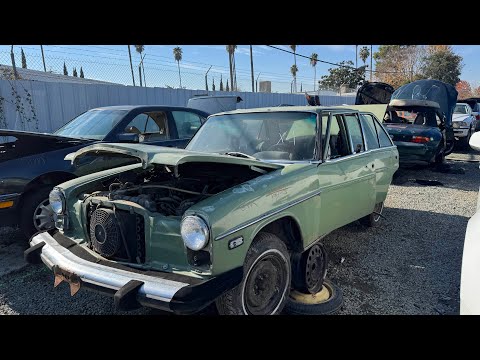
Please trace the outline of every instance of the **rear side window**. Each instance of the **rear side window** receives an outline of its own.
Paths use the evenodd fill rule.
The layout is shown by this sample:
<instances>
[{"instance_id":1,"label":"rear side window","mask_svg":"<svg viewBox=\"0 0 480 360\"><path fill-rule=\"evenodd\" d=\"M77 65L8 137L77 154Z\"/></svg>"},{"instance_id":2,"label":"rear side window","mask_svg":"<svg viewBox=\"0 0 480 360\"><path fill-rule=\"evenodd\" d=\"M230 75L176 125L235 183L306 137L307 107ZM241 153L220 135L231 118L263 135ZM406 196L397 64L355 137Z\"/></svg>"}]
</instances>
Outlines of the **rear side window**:
<instances>
[{"instance_id":1,"label":"rear side window","mask_svg":"<svg viewBox=\"0 0 480 360\"><path fill-rule=\"evenodd\" d=\"M367 114L360 114L360 120L363 127L367 148L370 150L372 149L376 149L380 147L379 142L377 136L377 132L375 126L374 120L372 116Z\"/></svg>"},{"instance_id":2,"label":"rear side window","mask_svg":"<svg viewBox=\"0 0 480 360\"><path fill-rule=\"evenodd\" d=\"M393 144L390 137L381 124L375 119L375 127L376 127L380 145L380 147L385 147L392 146Z\"/></svg>"},{"instance_id":3,"label":"rear side window","mask_svg":"<svg viewBox=\"0 0 480 360\"><path fill-rule=\"evenodd\" d=\"M347 130L351 138L354 152L357 153L364 151L364 146L362 133L359 121L356 115L353 114L349 115L344 115L345 119Z\"/></svg>"},{"instance_id":4,"label":"rear side window","mask_svg":"<svg viewBox=\"0 0 480 360\"><path fill-rule=\"evenodd\" d=\"M174 119L178 134L179 139L191 138L202 124L202 120L200 116L194 113L185 111L173 111L172 114Z\"/></svg>"}]
</instances>

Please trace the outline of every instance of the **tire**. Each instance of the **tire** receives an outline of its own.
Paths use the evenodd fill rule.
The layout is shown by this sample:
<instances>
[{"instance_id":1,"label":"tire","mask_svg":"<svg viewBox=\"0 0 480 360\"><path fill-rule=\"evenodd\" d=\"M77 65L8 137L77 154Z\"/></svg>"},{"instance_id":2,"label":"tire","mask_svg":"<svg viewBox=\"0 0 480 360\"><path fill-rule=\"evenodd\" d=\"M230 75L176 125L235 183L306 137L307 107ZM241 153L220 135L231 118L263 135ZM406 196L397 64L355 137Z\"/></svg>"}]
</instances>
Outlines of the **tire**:
<instances>
[{"instance_id":1,"label":"tire","mask_svg":"<svg viewBox=\"0 0 480 360\"><path fill-rule=\"evenodd\" d=\"M322 290L317 294L320 294L327 290L328 299L317 301L312 294L301 294L295 291L291 292L284 309L284 313L294 315L325 315L332 314L340 310L343 303L343 296L341 290L329 280L325 278ZM311 303L307 303L294 298L295 295L300 295L305 299L311 298L315 300Z\"/></svg>"},{"instance_id":2,"label":"tire","mask_svg":"<svg viewBox=\"0 0 480 360\"><path fill-rule=\"evenodd\" d=\"M47 222L48 226L43 228L39 228L39 220L37 220L37 226L35 225L34 220L34 213L37 211L41 211L40 206L43 203L48 202L49 194L53 187L54 186L45 186L35 189L24 195L25 196L22 202L22 208L20 213L21 217L20 222L20 227L27 239L30 239L31 236L40 231L44 230L48 230L53 228L53 222Z\"/></svg>"},{"instance_id":3,"label":"tire","mask_svg":"<svg viewBox=\"0 0 480 360\"><path fill-rule=\"evenodd\" d=\"M435 156L434 165L440 165L444 164L445 160L445 153L442 151Z\"/></svg>"},{"instance_id":4,"label":"tire","mask_svg":"<svg viewBox=\"0 0 480 360\"><path fill-rule=\"evenodd\" d=\"M296 253L292 254L292 284L295 289L303 293L309 293L314 294L319 292L322 288L324 279L325 279L327 271L328 256L324 246L320 243L317 243L309 249L300 254Z\"/></svg>"},{"instance_id":5,"label":"tire","mask_svg":"<svg viewBox=\"0 0 480 360\"><path fill-rule=\"evenodd\" d=\"M261 232L257 236L250 247L247 253L244 264L244 275L241 283L234 288L229 290L216 299L217 311L222 315L272 315L281 313L287 300L289 293L291 281L291 272L290 257L285 243L276 236L270 233Z\"/></svg>"},{"instance_id":6,"label":"tire","mask_svg":"<svg viewBox=\"0 0 480 360\"><path fill-rule=\"evenodd\" d=\"M371 214L359 219L359 222L363 225L369 227L373 227L377 226L380 222L381 218L382 217L374 213L376 212L382 214L384 205L384 201L376 204L374 210Z\"/></svg>"},{"instance_id":7,"label":"tire","mask_svg":"<svg viewBox=\"0 0 480 360\"><path fill-rule=\"evenodd\" d=\"M469 150L470 148L469 141L470 139L472 134L472 130L470 129L467 136L463 138L460 139L459 142L461 146L464 150Z\"/></svg>"}]
</instances>

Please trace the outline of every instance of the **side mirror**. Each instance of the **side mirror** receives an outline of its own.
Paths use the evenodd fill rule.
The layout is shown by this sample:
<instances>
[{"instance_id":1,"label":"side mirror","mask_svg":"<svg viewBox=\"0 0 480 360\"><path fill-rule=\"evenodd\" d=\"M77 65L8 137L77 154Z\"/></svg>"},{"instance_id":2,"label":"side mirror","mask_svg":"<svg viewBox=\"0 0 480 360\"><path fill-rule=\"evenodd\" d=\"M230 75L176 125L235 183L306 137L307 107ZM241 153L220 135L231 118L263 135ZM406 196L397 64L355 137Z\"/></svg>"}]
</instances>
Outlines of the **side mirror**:
<instances>
[{"instance_id":1,"label":"side mirror","mask_svg":"<svg viewBox=\"0 0 480 360\"><path fill-rule=\"evenodd\" d=\"M119 142L123 142L138 143L139 141L139 135L135 133L122 133L117 136Z\"/></svg>"},{"instance_id":2,"label":"side mirror","mask_svg":"<svg viewBox=\"0 0 480 360\"><path fill-rule=\"evenodd\" d=\"M470 147L475 150L480 151L480 132L475 132L471 137L469 143Z\"/></svg>"}]
</instances>

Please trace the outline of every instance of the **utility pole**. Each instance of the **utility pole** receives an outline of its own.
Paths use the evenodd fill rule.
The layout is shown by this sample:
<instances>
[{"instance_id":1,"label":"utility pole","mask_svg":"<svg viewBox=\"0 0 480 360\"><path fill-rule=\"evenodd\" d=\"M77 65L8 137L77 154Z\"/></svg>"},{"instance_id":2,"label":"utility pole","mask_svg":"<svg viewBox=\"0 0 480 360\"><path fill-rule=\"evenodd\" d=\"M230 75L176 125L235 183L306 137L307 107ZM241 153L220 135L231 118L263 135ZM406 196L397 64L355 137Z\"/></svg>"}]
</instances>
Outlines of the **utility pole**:
<instances>
[{"instance_id":1,"label":"utility pole","mask_svg":"<svg viewBox=\"0 0 480 360\"><path fill-rule=\"evenodd\" d=\"M141 63L139 63L139 75L140 83L140 87L142 87L142 74L141 67Z\"/></svg>"},{"instance_id":2,"label":"utility pole","mask_svg":"<svg viewBox=\"0 0 480 360\"><path fill-rule=\"evenodd\" d=\"M250 53L251 71L251 76L252 88L252 92L255 92L254 83L254 71L253 60L253 56L252 45L250 45Z\"/></svg>"},{"instance_id":3,"label":"utility pole","mask_svg":"<svg viewBox=\"0 0 480 360\"><path fill-rule=\"evenodd\" d=\"M208 93L208 84L207 77L208 73L212 67L211 65L205 74L205 82L206 90Z\"/></svg>"},{"instance_id":4,"label":"utility pole","mask_svg":"<svg viewBox=\"0 0 480 360\"><path fill-rule=\"evenodd\" d=\"M373 45L371 45L370 54L370 82L372 82L373 66Z\"/></svg>"},{"instance_id":5,"label":"utility pole","mask_svg":"<svg viewBox=\"0 0 480 360\"><path fill-rule=\"evenodd\" d=\"M128 45L128 50L130 63L132 76L133 86L135 86L134 72L133 70L132 59L131 54L130 45Z\"/></svg>"},{"instance_id":6,"label":"utility pole","mask_svg":"<svg viewBox=\"0 0 480 360\"><path fill-rule=\"evenodd\" d=\"M259 72L258 76L257 74L256 85L256 92L258 92L258 79L261 73Z\"/></svg>"},{"instance_id":7,"label":"utility pole","mask_svg":"<svg viewBox=\"0 0 480 360\"><path fill-rule=\"evenodd\" d=\"M355 45L356 49L355 52L356 50L356 59L355 66L358 70L358 45Z\"/></svg>"},{"instance_id":8,"label":"utility pole","mask_svg":"<svg viewBox=\"0 0 480 360\"><path fill-rule=\"evenodd\" d=\"M143 83L144 87L146 87L146 84L145 73L143 61L146 55L145 53L141 59L141 64L143 71L144 82Z\"/></svg>"},{"instance_id":9,"label":"utility pole","mask_svg":"<svg viewBox=\"0 0 480 360\"><path fill-rule=\"evenodd\" d=\"M44 56L43 45L40 45L42 57L43 64L44 70L45 73L46 71L46 67L45 60Z\"/></svg>"},{"instance_id":10,"label":"utility pole","mask_svg":"<svg viewBox=\"0 0 480 360\"><path fill-rule=\"evenodd\" d=\"M11 47L11 56L12 66L14 74L14 79L16 80L18 79L18 75L15 63L15 61L13 49L13 44Z\"/></svg>"}]
</instances>

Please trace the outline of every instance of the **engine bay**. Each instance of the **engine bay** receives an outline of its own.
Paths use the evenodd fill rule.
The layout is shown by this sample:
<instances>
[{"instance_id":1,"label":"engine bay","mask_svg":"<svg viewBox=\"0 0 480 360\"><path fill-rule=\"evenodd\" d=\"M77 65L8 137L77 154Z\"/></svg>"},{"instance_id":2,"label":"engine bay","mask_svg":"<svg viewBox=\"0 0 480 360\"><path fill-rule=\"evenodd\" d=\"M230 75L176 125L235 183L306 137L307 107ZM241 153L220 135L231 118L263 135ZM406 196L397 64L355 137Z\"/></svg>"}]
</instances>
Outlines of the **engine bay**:
<instances>
[{"instance_id":1,"label":"engine bay","mask_svg":"<svg viewBox=\"0 0 480 360\"><path fill-rule=\"evenodd\" d=\"M122 200L136 203L151 212L169 216L182 216L186 210L195 204L211 196L266 173L268 170L234 164L200 163L179 165L178 169L161 165L145 170L134 170L119 174L114 178L102 184L103 189L84 195L84 200L93 196L103 196L112 201Z\"/></svg>"}]
</instances>

